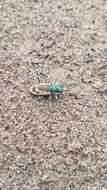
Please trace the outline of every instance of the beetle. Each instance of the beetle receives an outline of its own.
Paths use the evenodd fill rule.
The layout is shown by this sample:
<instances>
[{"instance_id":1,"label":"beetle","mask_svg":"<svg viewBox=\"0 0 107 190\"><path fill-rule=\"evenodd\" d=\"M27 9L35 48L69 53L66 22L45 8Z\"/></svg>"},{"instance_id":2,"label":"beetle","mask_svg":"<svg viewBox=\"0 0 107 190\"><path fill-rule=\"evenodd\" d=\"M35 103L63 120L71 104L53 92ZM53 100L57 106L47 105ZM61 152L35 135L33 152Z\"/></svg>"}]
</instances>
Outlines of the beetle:
<instances>
[{"instance_id":1,"label":"beetle","mask_svg":"<svg viewBox=\"0 0 107 190\"><path fill-rule=\"evenodd\" d=\"M62 93L63 93L64 88L62 84L56 83L40 83L39 79L38 78L39 83L38 84L34 84L30 89L30 91L33 95L41 97L39 96L46 96L44 97L48 96L55 97L57 100L58 95Z\"/></svg>"}]
</instances>

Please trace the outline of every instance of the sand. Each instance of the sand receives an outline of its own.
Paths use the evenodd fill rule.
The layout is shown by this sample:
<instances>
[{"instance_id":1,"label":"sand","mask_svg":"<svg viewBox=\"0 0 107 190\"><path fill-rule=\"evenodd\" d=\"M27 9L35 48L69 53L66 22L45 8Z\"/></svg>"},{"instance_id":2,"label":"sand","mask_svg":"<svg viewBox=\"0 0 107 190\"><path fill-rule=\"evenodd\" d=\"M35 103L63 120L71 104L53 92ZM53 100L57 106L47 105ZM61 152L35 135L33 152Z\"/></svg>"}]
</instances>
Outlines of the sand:
<instances>
[{"instance_id":1,"label":"sand","mask_svg":"<svg viewBox=\"0 0 107 190\"><path fill-rule=\"evenodd\" d=\"M107 123L107 2L103 0L48 0L2 0L0 2L0 190L107 190L107 137L106 133ZM43 82L51 82L51 81L63 83L65 87L64 93L56 100L35 97L30 94L29 90L33 83L37 83L37 76Z\"/></svg>"}]
</instances>

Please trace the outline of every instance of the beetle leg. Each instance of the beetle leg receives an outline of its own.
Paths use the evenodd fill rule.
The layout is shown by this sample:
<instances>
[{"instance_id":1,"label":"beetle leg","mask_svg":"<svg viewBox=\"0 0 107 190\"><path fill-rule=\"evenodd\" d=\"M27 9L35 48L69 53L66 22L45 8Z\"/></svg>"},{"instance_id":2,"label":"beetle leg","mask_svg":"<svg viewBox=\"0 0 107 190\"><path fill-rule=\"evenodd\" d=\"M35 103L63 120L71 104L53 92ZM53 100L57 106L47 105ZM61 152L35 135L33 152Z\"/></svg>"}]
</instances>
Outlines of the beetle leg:
<instances>
[{"instance_id":1,"label":"beetle leg","mask_svg":"<svg viewBox=\"0 0 107 190\"><path fill-rule=\"evenodd\" d=\"M46 96L44 96L44 101L45 99L44 104L46 104L48 100L48 97Z\"/></svg>"},{"instance_id":2,"label":"beetle leg","mask_svg":"<svg viewBox=\"0 0 107 190\"><path fill-rule=\"evenodd\" d=\"M58 95L56 93L55 95L55 99L57 100L58 99Z\"/></svg>"},{"instance_id":3,"label":"beetle leg","mask_svg":"<svg viewBox=\"0 0 107 190\"><path fill-rule=\"evenodd\" d=\"M53 103L55 102L56 97L55 93L53 94L51 94Z\"/></svg>"},{"instance_id":4,"label":"beetle leg","mask_svg":"<svg viewBox=\"0 0 107 190\"><path fill-rule=\"evenodd\" d=\"M52 95L50 93L49 98L50 101L52 99Z\"/></svg>"},{"instance_id":5,"label":"beetle leg","mask_svg":"<svg viewBox=\"0 0 107 190\"><path fill-rule=\"evenodd\" d=\"M38 96L39 102L40 104L40 96Z\"/></svg>"}]
</instances>

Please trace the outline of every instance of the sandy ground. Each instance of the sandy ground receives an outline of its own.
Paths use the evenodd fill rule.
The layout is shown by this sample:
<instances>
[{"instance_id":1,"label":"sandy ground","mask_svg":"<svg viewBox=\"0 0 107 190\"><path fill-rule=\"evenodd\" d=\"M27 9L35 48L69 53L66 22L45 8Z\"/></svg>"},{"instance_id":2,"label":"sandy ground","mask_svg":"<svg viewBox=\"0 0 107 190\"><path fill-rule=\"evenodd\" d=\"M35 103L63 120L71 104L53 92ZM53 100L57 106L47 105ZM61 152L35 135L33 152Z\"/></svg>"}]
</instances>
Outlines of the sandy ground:
<instances>
[{"instance_id":1,"label":"sandy ground","mask_svg":"<svg viewBox=\"0 0 107 190\"><path fill-rule=\"evenodd\" d=\"M0 3L0 190L107 190L107 144L106 140L107 116L107 13L107 1L105 0L25 0L1 0ZM47 100L43 98L39 99L30 94L29 89L34 82L37 82L37 76L42 82L53 81L58 81L64 84L66 88L65 92L57 101Z\"/></svg>"}]
</instances>

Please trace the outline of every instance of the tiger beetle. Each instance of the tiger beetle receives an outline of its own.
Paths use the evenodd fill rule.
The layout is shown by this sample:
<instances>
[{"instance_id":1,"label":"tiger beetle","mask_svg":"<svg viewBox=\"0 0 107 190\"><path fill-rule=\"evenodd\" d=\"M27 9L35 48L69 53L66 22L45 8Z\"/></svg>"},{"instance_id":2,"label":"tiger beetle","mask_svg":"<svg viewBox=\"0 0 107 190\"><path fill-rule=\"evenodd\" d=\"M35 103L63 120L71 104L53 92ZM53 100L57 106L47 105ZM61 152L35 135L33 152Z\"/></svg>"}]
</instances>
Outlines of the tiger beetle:
<instances>
[{"instance_id":1,"label":"tiger beetle","mask_svg":"<svg viewBox=\"0 0 107 190\"><path fill-rule=\"evenodd\" d=\"M38 84L34 84L31 88L30 91L33 95L41 97L40 96L48 97L49 96L54 98L57 99L58 95L62 93L63 93L64 88L62 84L54 83L40 83L39 77L38 79L39 84L38 82Z\"/></svg>"}]
</instances>

